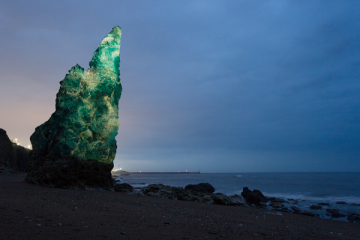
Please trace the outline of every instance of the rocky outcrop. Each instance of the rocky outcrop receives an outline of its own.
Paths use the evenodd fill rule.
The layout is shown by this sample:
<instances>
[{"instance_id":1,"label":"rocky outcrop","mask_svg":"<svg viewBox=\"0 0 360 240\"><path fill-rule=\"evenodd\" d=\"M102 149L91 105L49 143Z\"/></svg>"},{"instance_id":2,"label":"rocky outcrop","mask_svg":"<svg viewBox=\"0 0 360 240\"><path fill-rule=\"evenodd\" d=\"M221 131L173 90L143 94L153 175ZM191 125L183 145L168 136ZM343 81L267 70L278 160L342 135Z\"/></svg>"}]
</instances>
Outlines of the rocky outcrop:
<instances>
[{"instance_id":1,"label":"rocky outcrop","mask_svg":"<svg viewBox=\"0 0 360 240\"><path fill-rule=\"evenodd\" d=\"M123 184L115 184L114 186L114 190L118 192L133 192L133 188L130 184L126 183L121 183Z\"/></svg>"},{"instance_id":2,"label":"rocky outcrop","mask_svg":"<svg viewBox=\"0 0 360 240\"><path fill-rule=\"evenodd\" d=\"M51 187L68 188L99 188L112 189L114 180L110 177L117 146L115 138L117 134L119 124L118 119L118 104L122 89L119 77L121 28L115 26L110 33L103 39L89 64L90 68L86 71L78 65L74 66L60 83L60 88L56 98L56 110L47 122L37 127L30 139L33 147L32 157L29 166L29 172L26 178L28 182L39 184Z\"/></svg>"},{"instance_id":3,"label":"rocky outcrop","mask_svg":"<svg viewBox=\"0 0 360 240\"><path fill-rule=\"evenodd\" d=\"M224 205L236 205L232 203L231 198L225 195L220 193L215 193L217 194L213 194L211 197L213 200L215 204Z\"/></svg>"},{"instance_id":4,"label":"rocky outcrop","mask_svg":"<svg viewBox=\"0 0 360 240\"><path fill-rule=\"evenodd\" d=\"M192 191L204 193L211 194L215 191L215 188L211 185L208 183L200 183L196 185L192 185L190 184L185 187L185 190L190 190Z\"/></svg>"},{"instance_id":5,"label":"rocky outcrop","mask_svg":"<svg viewBox=\"0 0 360 240\"><path fill-rule=\"evenodd\" d=\"M345 215L340 213L339 214L339 209L330 208L325 210L329 213L330 213L332 218L336 218L345 217Z\"/></svg>"},{"instance_id":6,"label":"rocky outcrop","mask_svg":"<svg viewBox=\"0 0 360 240\"><path fill-rule=\"evenodd\" d=\"M241 194L242 196L250 206L252 204L259 205L260 203L261 202L265 203L269 200L261 193L261 191L255 189L252 191L247 188L249 187L245 187L244 186L243 191Z\"/></svg>"},{"instance_id":7,"label":"rocky outcrop","mask_svg":"<svg viewBox=\"0 0 360 240\"><path fill-rule=\"evenodd\" d=\"M29 158L30 150L11 142L11 141L7 135L5 130L4 130L0 128L0 173L3 172L8 172L12 173L19 172L23 172L27 171L28 164Z\"/></svg>"},{"instance_id":8,"label":"rocky outcrop","mask_svg":"<svg viewBox=\"0 0 360 240\"><path fill-rule=\"evenodd\" d=\"M207 186L206 190L207 189L211 190L211 192L213 187L209 184L204 185L203 183L201 184L197 184L201 186L194 185L189 188L185 189L181 187L172 187L167 185L159 184L151 184L146 187L142 188L141 191L144 195L165 198L186 201L193 201L211 204L229 205L233 206L238 205L245 205L245 200L238 195L234 195L229 197L223 194L219 193L213 194L208 192L210 191L204 192L202 186Z\"/></svg>"}]
</instances>

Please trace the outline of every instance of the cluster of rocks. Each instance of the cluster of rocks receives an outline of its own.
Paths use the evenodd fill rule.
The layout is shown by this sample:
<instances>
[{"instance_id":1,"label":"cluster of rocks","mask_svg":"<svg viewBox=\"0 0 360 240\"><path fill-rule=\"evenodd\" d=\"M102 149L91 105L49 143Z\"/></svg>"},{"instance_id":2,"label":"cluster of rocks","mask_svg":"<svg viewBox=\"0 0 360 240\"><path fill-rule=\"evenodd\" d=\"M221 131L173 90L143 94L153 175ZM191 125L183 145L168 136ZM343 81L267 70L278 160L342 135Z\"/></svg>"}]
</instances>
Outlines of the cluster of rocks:
<instances>
[{"instance_id":1,"label":"cluster of rocks","mask_svg":"<svg viewBox=\"0 0 360 240\"><path fill-rule=\"evenodd\" d=\"M5 130L4 130L0 128L0 173L7 173L26 172L28 167L29 157L31 150L18 145L15 143L11 142Z\"/></svg>"},{"instance_id":2,"label":"cluster of rocks","mask_svg":"<svg viewBox=\"0 0 360 240\"><path fill-rule=\"evenodd\" d=\"M234 206L250 206L260 208L268 208L269 206L274 210L281 212L286 212L314 217L320 215L309 211L303 211L298 207L293 205L298 203L298 201L294 199L285 200L280 198L272 197L267 197L262 194L261 191L255 189L252 191L245 187L243 189L242 196L237 195L227 196L221 193L215 193L214 195L215 189L208 183L201 183L196 185L188 185L184 188L180 187L173 187L161 184L152 184L142 188L140 193L145 195L164 198L187 201L192 201L201 202L209 204L216 204ZM324 206L329 207L326 210L328 214L325 214L334 218L346 217L346 215L339 213L339 209L331 208L329 203L320 203L317 205L311 205L309 209L316 210L321 210ZM360 222L360 214L352 213L346 218L351 222ZM130 192L130 184L117 184L119 190L115 191ZM285 204L292 205L286 208ZM345 203L336 203L339 204L347 204ZM267 202L271 202L268 205Z\"/></svg>"},{"instance_id":3,"label":"cluster of rocks","mask_svg":"<svg viewBox=\"0 0 360 240\"><path fill-rule=\"evenodd\" d=\"M201 202L209 204L215 204L236 206L245 205L245 201L240 195L227 196L221 193L215 193L215 188L208 183L201 183L196 185L187 185L185 188L181 187L172 187L167 185L159 184L151 184L141 189L141 191L144 195L165 198L179 200L188 201L192 201Z\"/></svg>"}]
</instances>

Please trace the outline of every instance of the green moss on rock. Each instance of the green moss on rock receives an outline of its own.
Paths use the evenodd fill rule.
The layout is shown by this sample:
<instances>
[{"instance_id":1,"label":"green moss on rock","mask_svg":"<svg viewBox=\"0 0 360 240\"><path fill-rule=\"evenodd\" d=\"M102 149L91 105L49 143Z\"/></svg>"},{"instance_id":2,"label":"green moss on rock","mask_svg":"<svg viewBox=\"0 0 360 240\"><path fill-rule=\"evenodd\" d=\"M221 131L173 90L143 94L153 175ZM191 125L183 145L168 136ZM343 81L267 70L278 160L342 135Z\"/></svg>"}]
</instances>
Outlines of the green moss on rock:
<instances>
[{"instance_id":1,"label":"green moss on rock","mask_svg":"<svg viewBox=\"0 0 360 240\"><path fill-rule=\"evenodd\" d=\"M112 181L110 172L112 168L117 146L115 138L118 132L119 123L118 118L118 104L122 89L119 78L121 29L115 26L110 33L103 39L89 64L90 68L86 71L78 65L74 66L60 83L61 85L56 97L56 110L47 122L37 127L30 139L33 147L32 157L27 181L50 186L64 187L53 181L66 182L67 187L81 185L83 188L87 186L86 179L76 180L76 176L69 176L68 174L84 175L70 168L70 166L90 171L85 178L91 176L92 172L100 168L101 170L94 174L106 173L108 181ZM99 183L98 186L107 186L112 183ZM89 181L90 185L96 187L96 181ZM60 181L61 175L70 180Z\"/></svg>"}]
</instances>

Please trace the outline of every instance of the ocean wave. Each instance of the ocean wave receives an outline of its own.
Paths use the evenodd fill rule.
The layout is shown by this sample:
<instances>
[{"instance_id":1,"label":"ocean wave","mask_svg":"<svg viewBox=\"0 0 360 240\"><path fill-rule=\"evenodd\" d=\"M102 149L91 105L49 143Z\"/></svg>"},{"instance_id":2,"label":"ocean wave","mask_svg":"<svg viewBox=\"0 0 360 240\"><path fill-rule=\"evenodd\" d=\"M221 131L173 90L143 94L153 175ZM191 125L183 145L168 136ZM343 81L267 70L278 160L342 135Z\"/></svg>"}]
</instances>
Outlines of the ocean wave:
<instances>
[{"instance_id":1,"label":"ocean wave","mask_svg":"<svg viewBox=\"0 0 360 240\"><path fill-rule=\"evenodd\" d=\"M360 204L360 197L352 196L325 196L321 197L317 196L309 196L302 194L293 194L275 193L271 193L263 192L264 195L270 197L274 197L286 199L305 200L317 202L326 202L333 203L337 202L344 201L350 204L352 203L359 204Z\"/></svg>"}]
</instances>

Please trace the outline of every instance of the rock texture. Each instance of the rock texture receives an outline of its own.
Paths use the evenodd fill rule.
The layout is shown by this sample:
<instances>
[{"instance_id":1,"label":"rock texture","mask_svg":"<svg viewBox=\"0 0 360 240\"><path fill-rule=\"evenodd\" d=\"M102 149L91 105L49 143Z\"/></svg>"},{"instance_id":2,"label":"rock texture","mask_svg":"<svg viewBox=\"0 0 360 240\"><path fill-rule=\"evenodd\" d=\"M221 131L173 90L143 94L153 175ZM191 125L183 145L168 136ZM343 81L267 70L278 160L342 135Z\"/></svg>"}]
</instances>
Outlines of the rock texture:
<instances>
[{"instance_id":1,"label":"rock texture","mask_svg":"<svg viewBox=\"0 0 360 240\"><path fill-rule=\"evenodd\" d=\"M252 191L247 188L249 187L245 187L244 186L243 191L241 194L246 201L247 203L252 204L259 205L261 201L262 202L265 203L269 200L261 193L261 191L255 189Z\"/></svg>"},{"instance_id":2,"label":"rock texture","mask_svg":"<svg viewBox=\"0 0 360 240\"><path fill-rule=\"evenodd\" d=\"M29 154L32 151L21 146L19 146L14 143L12 143L8 136L7 137L6 131L0 128L0 173L3 172L8 172L12 173L19 172L24 172L27 170L29 158Z\"/></svg>"},{"instance_id":3,"label":"rock texture","mask_svg":"<svg viewBox=\"0 0 360 240\"><path fill-rule=\"evenodd\" d=\"M115 137L117 133L119 124L118 119L118 104L122 89L119 78L121 29L115 26L110 33L103 39L89 64L90 68L86 71L78 65L74 66L60 83L60 88L56 98L56 110L47 122L37 127L30 139L33 147L33 151L28 174L26 178L28 182L39 184L51 187L72 188L112 188L113 182L111 171L117 147Z\"/></svg>"}]
</instances>

